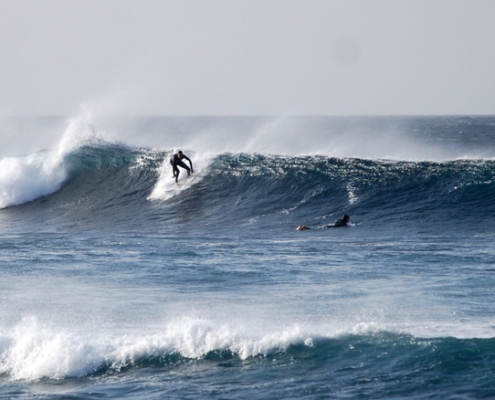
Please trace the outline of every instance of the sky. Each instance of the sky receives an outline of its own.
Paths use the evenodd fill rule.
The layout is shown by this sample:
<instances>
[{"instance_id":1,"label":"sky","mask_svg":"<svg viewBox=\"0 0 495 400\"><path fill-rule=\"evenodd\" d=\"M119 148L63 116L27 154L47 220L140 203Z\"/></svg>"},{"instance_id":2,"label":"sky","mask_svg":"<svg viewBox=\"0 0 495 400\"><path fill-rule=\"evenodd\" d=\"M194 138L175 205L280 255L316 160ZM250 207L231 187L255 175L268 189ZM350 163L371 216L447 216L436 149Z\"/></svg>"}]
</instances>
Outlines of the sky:
<instances>
[{"instance_id":1,"label":"sky","mask_svg":"<svg viewBox=\"0 0 495 400\"><path fill-rule=\"evenodd\" d=\"M412 115L495 114L495 0L143 0L0 0L0 115L46 115L69 116L85 105L113 114L138 115Z\"/></svg>"}]
</instances>

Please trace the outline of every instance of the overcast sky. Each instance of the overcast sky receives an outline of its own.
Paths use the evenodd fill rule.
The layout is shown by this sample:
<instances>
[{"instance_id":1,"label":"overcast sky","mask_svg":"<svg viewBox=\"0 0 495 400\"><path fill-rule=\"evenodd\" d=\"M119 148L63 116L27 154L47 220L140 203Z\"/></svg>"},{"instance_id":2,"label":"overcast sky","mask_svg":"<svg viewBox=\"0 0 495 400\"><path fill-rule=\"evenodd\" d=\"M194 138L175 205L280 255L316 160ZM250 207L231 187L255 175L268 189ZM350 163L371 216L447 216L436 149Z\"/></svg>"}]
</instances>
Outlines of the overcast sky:
<instances>
[{"instance_id":1,"label":"overcast sky","mask_svg":"<svg viewBox=\"0 0 495 400\"><path fill-rule=\"evenodd\" d=\"M495 114L495 0L485 0L155 0L0 0L0 115L72 115L83 103L117 114L190 115L280 115L309 114L332 115Z\"/></svg>"}]
</instances>

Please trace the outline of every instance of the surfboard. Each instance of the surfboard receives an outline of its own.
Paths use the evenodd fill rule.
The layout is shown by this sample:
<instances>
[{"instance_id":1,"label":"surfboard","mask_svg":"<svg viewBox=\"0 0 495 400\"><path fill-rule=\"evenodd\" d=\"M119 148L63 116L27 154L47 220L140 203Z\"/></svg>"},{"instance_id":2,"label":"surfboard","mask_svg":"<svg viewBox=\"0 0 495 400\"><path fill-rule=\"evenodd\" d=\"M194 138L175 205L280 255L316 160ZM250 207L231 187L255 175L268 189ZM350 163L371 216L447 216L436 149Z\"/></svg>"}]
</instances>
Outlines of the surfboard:
<instances>
[{"instance_id":1,"label":"surfboard","mask_svg":"<svg viewBox=\"0 0 495 400\"><path fill-rule=\"evenodd\" d=\"M190 188L193 184L197 182L200 178L195 176L180 176L179 179L178 186L175 182L175 179L168 174L167 175L163 174L159 179L152 192L148 197L149 200L167 200Z\"/></svg>"}]
</instances>

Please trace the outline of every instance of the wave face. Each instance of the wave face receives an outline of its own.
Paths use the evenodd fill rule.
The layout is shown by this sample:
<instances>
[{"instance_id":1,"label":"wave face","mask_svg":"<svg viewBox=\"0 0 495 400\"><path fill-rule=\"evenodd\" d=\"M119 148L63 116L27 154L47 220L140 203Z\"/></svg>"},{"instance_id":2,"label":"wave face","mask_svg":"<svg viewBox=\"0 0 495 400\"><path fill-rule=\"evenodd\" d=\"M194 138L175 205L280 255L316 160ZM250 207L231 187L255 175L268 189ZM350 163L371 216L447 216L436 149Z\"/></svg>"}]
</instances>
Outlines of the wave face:
<instances>
[{"instance_id":1,"label":"wave face","mask_svg":"<svg viewBox=\"0 0 495 400\"><path fill-rule=\"evenodd\" d=\"M490 200L494 193L493 133L495 117L379 118L331 118L319 117L257 118L163 118L125 119L107 129L95 128L95 118L86 113L68 120L63 136L49 149L22 156L11 156L0 159L0 205L4 213L33 212L33 219L41 213L53 220L126 225L146 227L150 221L183 225L188 223L213 229L217 226L261 224L266 227L307 224L318 227L332 222L344 213L352 214L352 221L377 226L449 223L480 226L495 212ZM193 158L196 174L175 188L168 159L179 144Z\"/></svg>"},{"instance_id":2,"label":"wave face","mask_svg":"<svg viewBox=\"0 0 495 400\"><path fill-rule=\"evenodd\" d=\"M41 154L41 168L27 160L21 172L30 177L26 182L15 187L17 200L29 199L41 188L55 192L20 207L24 210L49 212L54 219L87 220L93 215L98 215L98 221L147 225L147 221L156 219L169 223L191 223L198 226L250 224L257 219L265 226L301 223L322 227L344 213L351 214L362 224L396 225L456 223L479 225L480 220L495 215L495 205L492 200L495 193L495 162L490 160L462 160L439 162L417 162L346 159L318 156L295 157L240 154L223 154L211 157L196 156L196 174L175 188L168 160L171 152L135 150L117 145L82 146L66 156L58 171L45 173ZM9 196L3 195L4 204L8 204ZM3 192L8 192L11 180Z\"/></svg>"}]
</instances>

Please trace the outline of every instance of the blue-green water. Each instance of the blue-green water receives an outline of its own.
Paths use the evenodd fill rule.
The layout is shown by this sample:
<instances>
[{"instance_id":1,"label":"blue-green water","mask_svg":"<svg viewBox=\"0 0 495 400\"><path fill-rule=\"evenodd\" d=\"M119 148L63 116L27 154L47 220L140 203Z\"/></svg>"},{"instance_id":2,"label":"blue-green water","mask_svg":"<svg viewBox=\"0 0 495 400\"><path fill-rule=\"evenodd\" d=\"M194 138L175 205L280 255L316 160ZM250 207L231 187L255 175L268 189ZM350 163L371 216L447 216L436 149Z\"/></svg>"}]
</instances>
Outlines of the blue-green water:
<instances>
[{"instance_id":1,"label":"blue-green water","mask_svg":"<svg viewBox=\"0 0 495 400\"><path fill-rule=\"evenodd\" d=\"M270 120L266 118L168 118L136 121L122 141L102 139L96 129L68 128L50 148L27 155L0 158L0 351L0 398L101 399L248 399L407 398L470 399L495 397L495 344L495 247L494 162L492 158L494 117L377 118L347 119L303 117L285 121L281 130L270 128L269 141L251 145ZM141 134L159 142L175 135L184 134L184 149L195 164L195 174L175 188L168 159L174 146L136 146L131 139ZM368 144L331 151L325 145L358 128L372 136ZM296 139L311 128L315 141L305 149L309 154L288 151L287 137ZM224 149L228 131L250 137L249 145ZM349 227L325 229L345 212L352 217ZM192 147L207 135L221 150ZM312 227L307 231L294 231L300 223ZM284 151L272 151L276 137Z\"/></svg>"}]
</instances>

